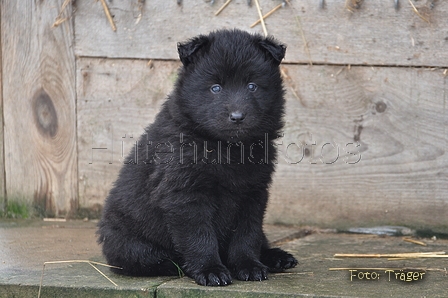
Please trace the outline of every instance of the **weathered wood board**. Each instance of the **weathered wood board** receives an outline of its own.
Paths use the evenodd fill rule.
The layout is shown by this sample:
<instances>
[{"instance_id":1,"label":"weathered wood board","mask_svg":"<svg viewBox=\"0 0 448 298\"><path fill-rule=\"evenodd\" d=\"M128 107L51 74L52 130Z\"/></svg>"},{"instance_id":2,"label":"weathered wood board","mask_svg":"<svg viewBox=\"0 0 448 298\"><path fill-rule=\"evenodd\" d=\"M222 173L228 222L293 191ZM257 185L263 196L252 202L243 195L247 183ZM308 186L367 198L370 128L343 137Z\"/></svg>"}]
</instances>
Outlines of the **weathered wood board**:
<instances>
[{"instance_id":1,"label":"weathered wood board","mask_svg":"<svg viewBox=\"0 0 448 298\"><path fill-rule=\"evenodd\" d=\"M0 216L4 213L6 206L5 184L4 167L4 145L3 122L3 103L2 80L2 76L0 73ZM1 46L0 49L0 71L2 68L2 55ZM0 31L1 29L1 23L0 25Z\"/></svg>"},{"instance_id":2,"label":"weathered wood board","mask_svg":"<svg viewBox=\"0 0 448 298\"><path fill-rule=\"evenodd\" d=\"M448 112L447 108L448 88L448 79L442 72L428 69L351 67L314 67L288 66L290 78L288 100L287 121L278 170L271 192L271 204L266 219L271 222L319 224L324 225L345 225L400 224L422 227L438 227L445 232L448 225Z\"/></svg>"},{"instance_id":3,"label":"weathered wood board","mask_svg":"<svg viewBox=\"0 0 448 298\"><path fill-rule=\"evenodd\" d=\"M441 70L418 69L391 67L359 67L282 65L287 93L287 112L284 136L278 139L279 147L278 169L271 191L271 199L266 219L270 223L333 225L331 226L380 224L384 223L428 227L448 227L448 196L448 113L447 109L448 79ZM80 203L85 207L102 204L121 166L122 154L126 155L145 126L151 122L172 87L179 62L153 61L152 68L143 60L99 59L81 58L78 62L77 82L80 189Z\"/></svg>"},{"instance_id":4,"label":"weathered wood board","mask_svg":"<svg viewBox=\"0 0 448 298\"><path fill-rule=\"evenodd\" d=\"M401 1L400 9L395 11L393 1L363 1L359 9L351 12L345 8L345 1L335 0L326 0L324 9L320 8L319 1L314 0L292 1L290 5L277 11L265 20L268 32L289 46L285 61L299 63L347 64L356 65L400 65L448 67L448 1L437 1L431 10L430 1L412 1L421 14L429 23L418 16L408 1ZM249 29L250 25L259 18L255 5L249 7L246 0L234 0L217 16L213 15L224 2L216 0L213 6L201 0L191 1L183 1L182 5L177 5L175 1L145 1L140 7L137 1L107 1L117 29L116 33L112 30L99 1L77 0L75 15L75 51L78 56L157 59L177 59L176 44L198 34L221 28L235 28L261 33L261 25ZM259 0L265 14L281 1Z\"/></svg>"},{"instance_id":5,"label":"weathered wood board","mask_svg":"<svg viewBox=\"0 0 448 298\"><path fill-rule=\"evenodd\" d=\"M61 216L77 208L77 174L75 82L75 58L73 50L73 23L68 21L53 29L52 25L59 13L63 0L56 1L2 1L1 11L3 95L6 187L9 201L23 200L39 208L43 215ZM72 14L69 6L66 13Z\"/></svg>"},{"instance_id":6,"label":"weathered wood board","mask_svg":"<svg viewBox=\"0 0 448 298\"><path fill-rule=\"evenodd\" d=\"M177 69L179 65L177 62L156 62L148 64L146 60L121 60L80 58L78 62L77 79L77 107L79 180L80 205L85 208L103 204L112 183L115 179L125 157L146 126L152 122L162 103L171 89L177 75Z\"/></svg>"}]
</instances>

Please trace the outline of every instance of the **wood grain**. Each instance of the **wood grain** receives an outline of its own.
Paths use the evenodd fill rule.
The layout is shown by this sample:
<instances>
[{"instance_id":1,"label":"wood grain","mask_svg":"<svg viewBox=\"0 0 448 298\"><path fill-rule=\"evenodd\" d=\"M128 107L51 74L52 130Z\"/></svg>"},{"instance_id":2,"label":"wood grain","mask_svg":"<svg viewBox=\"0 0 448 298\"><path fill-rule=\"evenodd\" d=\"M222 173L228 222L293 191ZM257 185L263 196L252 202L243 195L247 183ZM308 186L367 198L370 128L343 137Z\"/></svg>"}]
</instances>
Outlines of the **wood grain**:
<instances>
[{"instance_id":1,"label":"wood grain","mask_svg":"<svg viewBox=\"0 0 448 298\"><path fill-rule=\"evenodd\" d=\"M0 217L6 209L6 198L5 187L4 154L4 143L3 122L3 99L2 84L3 86L2 79L2 74L0 74ZM1 44L0 47L0 71L2 68L2 55ZM0 24L0 33L1 31L1 22ZM1 42L1 35L0 37L0 44Z\"/></svg>"},{"instance_id":2,"label":"wood grain","mask_svg":"<svg viewBox=\"0 0 448 298\"><path fill-rule=\"evenodd\" d=\"M447 214L448 210L448 113L446 104L448 91L447 77L442 72L428 69L353 67L349 68L316 66L312 67L288 66L285 70L288 74L288 96L287 123L276 176L266 221L290 224L315 224L333 226L390 224L407 225L420 228L438 227L441 232L448 226ZM298 144L290 146L286 152L288 144Z\"/></svg>"},{"instance_id":3,"label":"wood grain","mask_svg":"<svg viewBox=\"0 0 448 298\"><path fill-rule=\"evenodd\" d=\"M305 0L301 1L291 1L291 5L279 10L265 20L268 32L283 42L288 46L286 62L305 63L368 65L395 65L448 67L448 30L446 26L446 18L448 14L448 1L438 1L433 8L429 10L429 1L414 2L416 6L431 22L425 22L413 10L408 1L402 1L400 10L396 11L393 6L393 1L363 1L361 7L351 12L345 8L344 1L334 0L326 0L324 9L320 8L317 0ZM108 3L117 28L116 33L111 29L100 3L89 0L77 0L76 4L75 23L76 55L83 56L156 59L177 59L176 43L187 39L199 34L222 28L236 28L261 33L261 25L249 29L250 25L259 18L255 6L249 7L245 1L233 1L217 16L213 16L221 3L217 3L213 6L203 1L188 1L179 6L173 1L146 1L142 7L138 6L136 1L114 1ZM265 14L277 4L270 0L260 0L261 6Z\"/></svg>"},{"instance_id":4,"label":"wood grain","mask_svg":"<svg viewBox=\"0 0 448 298\"><path fill-rule=\"evenodd\" d=\"M316 66L282 65L287 93L287 110L284 136L278 140L280 150L277 171L271 190L271 200L265 220L270 223L327 225L333 227L343 227L349 225L394 224L444 229L448 224L448 154L448 115L446 103L448 91L448 79L441 70L416 68ZM77 74L79 159L81 206L91 206L102 203L121 166L121 145L126 154L146 125L151 122L172 87L179 63L154 61L151 69L144 60L126 60L81 58Z\"/></svg>"},{"instance_id":5,"label":"wood grain","mask_svg":"<svg viewBox=\"0 0 448 298\"><path fill-rule=\"evenodd\" d=\"M80 179L79 183L80 203L82 207L90 208L102 204L123 163L123 157L127 156L134 143L143 132L144 128L154 120L160 106L172 88L176 77L179 63L158 61L150 62L143 60L89 59L81 58L78 62L77 79L77 89L78 99L77 104L78 142L79 154L78 165Z\"/></svg>"},{"instance_id":6,"label":"wood grain","mask_svg":"<svg viewBox=\"0 0 448 298\"><path fill-rule=\"evenodd\" d=\"M75 59L73 49L73 23L69 20L54 28L52 27L63 1L2 1L1 11L3 80L5 159L6 185L8 200L23 200L35 206L42 215L64 216L77 208L77 173L75 83ZM69 5L66 12L69 16L72 12Z\"/></svg>"}]
</instances>

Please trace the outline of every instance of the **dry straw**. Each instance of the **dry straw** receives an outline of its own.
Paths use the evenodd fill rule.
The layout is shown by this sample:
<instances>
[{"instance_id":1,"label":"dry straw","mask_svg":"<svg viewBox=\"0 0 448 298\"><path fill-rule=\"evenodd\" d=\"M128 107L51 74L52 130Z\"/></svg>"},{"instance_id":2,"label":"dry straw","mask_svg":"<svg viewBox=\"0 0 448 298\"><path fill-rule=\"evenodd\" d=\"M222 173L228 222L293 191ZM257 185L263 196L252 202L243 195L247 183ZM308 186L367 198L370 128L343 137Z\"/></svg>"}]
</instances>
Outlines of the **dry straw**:
<instances>
[{"instance_id":1,"label":"dry straw","mask_svg":"<svg viewBox=\"0 0 448 298\"><path fill-rule=\"evenodd\" d=\"M219 10L215 12L215 16L219 15L228 5L231 1L232 0L228 0L218 9Z\"/></svg>"},{"instance_id":2,"label":"dry straw","mask_svg":"<svg viewBox=\"0 0 448 298\"><path fill-rule=\"evenodd\" d=\"M93 267L94 269L110 282L115 286L117 287L118 285L108 277L96 267L93 264L110 268L122 269L122 268L105 264L103 263L86 260L67 260L65 261L52 261L44 262L41 277L38 294L38 298L40 298L41 294L42 284L43 286L43 280L44 276L45 266L51 264L55 264L76 263L86 263Z\"/></svg>"},{"instance_id":3,"label":"dry straw","mask_svg":"<svg viewBox=\"0 0 448 298\"><path fill-rule=\"evenodd\" d=\"M413 1L409 0L410 5L411 5L414 12L423 20L428 23L430 23L428 19L423 16L418 10L412 2Z\"/></svg>"},{"instance_id":4,"label":"dry straw","mask_svg":"<svg viewBox=\"0 0 448 298\"><path fill-rule=\"evenodd\" d=\"M264 15L263 16L262 18L263 20L270 16L272 14L283 6L283 4L279 4L270 11ZM255 27L255 26L261 22L261 19L259 19L253 23L250 27L251 28Z\"/></svg>"},{"instance_id":5,"label":"dry straw","mask_svg":"<svg viewBox=\"0 0 448 298\"><path fill-rule=\"evenodd\" d=\"M440 251L438 252L421 252L403 253L381 254L334 254L335 259L336 258L387 258L390 260L414 259L417 258L448 258L448 254L446 256L444 251Z\"/></svg>"},{"instance_id":6,"label":"dry straw","mask_svg":"<svg viewBox=\"0 0 448 298\"><path fill-rule=\"evenodd\" d=\"M106 2L104 1L106 0L100 0L102 4L104 11L109 22L111 26L113 31L116 31L116 27Z\"/></svg>"},{"instance_id":7,"label":"dry straw","mask_svg":"<svg viewBox=\"0 0 448 298\"><path fill-rule=\"evenodd\" d=\"M268 34L263 17L260 6L258 0L253 1L255 2L259 16L263 31L265 36L268 36Z\"/></svg>"},{"instance_id":8,"label":"dry straw","mask_svg":"<svg viewBox=\"0 0 448 298\"><path fill-rule=\"evenodd\" d=\"M403 238L403 241L416 244L418 245L427 246L427 244L421 241L415 240L416 239L407 238Z\"/></svg>"},{"instance_id":9,"label":"dry straw","mask_svg":"<svg viewBox=\"0 0 448 298\"><path fill-rule=\"evenodd\" d=\"M53 23L52 27L56 27L63 23L64 22L69 18L67 17L62 17L63 14L66 8L70 2L72 0L65 0L62 5L61 8L61 10L59 14L56 18L55 22Z\"/></svg>"}]
</instances>

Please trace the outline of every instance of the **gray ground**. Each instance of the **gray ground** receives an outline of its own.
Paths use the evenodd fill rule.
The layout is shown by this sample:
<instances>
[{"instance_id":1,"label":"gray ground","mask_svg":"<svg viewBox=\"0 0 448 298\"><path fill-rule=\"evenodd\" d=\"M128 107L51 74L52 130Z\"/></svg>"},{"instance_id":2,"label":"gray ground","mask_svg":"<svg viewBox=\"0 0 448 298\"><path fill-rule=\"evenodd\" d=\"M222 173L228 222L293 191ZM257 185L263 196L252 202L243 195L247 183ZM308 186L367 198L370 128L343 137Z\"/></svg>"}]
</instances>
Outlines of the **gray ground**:
<instances>
[{"instance_id":1,"label":"gray ground","mask_svg":"<svg viewBox=\"0 0 448 298\"><path fill-rule=\"evenodd\" d=\"M295 255L299 260L299 264L296 268L285 273L270 274L269 280L261 282L245 282L235 281L231 286L214 288L197 286L191 279L174 277L136 278L124 277L113 274L105 267L96 266L118 286L115 286L87 263L74 263L46 264L41 297L232 297L291 297L300 296L323 297L448 297L448 258L431 258L391 261L384 259L337 259L332 257L336 253L386 253L440 251L448 251L448 240L419 239L428 244L424 246L406 242L400 237L383 237L368 235L341 234L310 229L274 226L265 226L269 239ZM85 260L104 262L95 237L95 223L78 221L56 222L29 221L25 222L9 221L0 221L0 297L37 297L41 276L43 263L50 261ZM379 279L361 280L357 277L360 271L370 273L369 277L379 277ZM359 269L358 271L338 270L332 272L329 268L342 268ZM415 274L402 275L404 267ZM384 271L389 268L395 270L389 274ZM379 268L368 270L362 270L358 268ZM410 279L413 281L401 281L400 278Z\"/></svg>"}]
</instances>

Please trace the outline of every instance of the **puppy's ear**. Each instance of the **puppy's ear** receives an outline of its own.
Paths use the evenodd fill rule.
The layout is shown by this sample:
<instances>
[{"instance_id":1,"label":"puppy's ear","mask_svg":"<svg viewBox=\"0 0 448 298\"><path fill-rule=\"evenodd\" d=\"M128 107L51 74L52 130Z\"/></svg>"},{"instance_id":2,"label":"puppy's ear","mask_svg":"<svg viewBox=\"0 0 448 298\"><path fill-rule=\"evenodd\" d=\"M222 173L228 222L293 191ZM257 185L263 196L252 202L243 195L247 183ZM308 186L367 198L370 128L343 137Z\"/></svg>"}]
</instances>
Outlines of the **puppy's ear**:
<instances>
[{"instance_id":1,"label":"puppy's ear","mask_svg":"<svg viewBox=\"0 0 448 298\"><path fill-rule=\"evenodd\" d=\"M259 42L261 48L265 50L278 65L280 64L285 55L286 50L286 46L277 42L277 41L270 37L267 37Z\"/></svg>"},{"instance_id":2,"label":"puppy's ear","mask_svg":"<svg viewBox=\"0 0 448 298\"><path fill-rule=\"evenodd\" d=\"M207 36L201 35L199 36L191 39L184 43L178 43L177 45L178 49L179 57L184 66L186 66L191 63L195 62L195 56L197 56L197 52L202 48L209 43L209 40Z\"/></svg>"}]
</instances>

